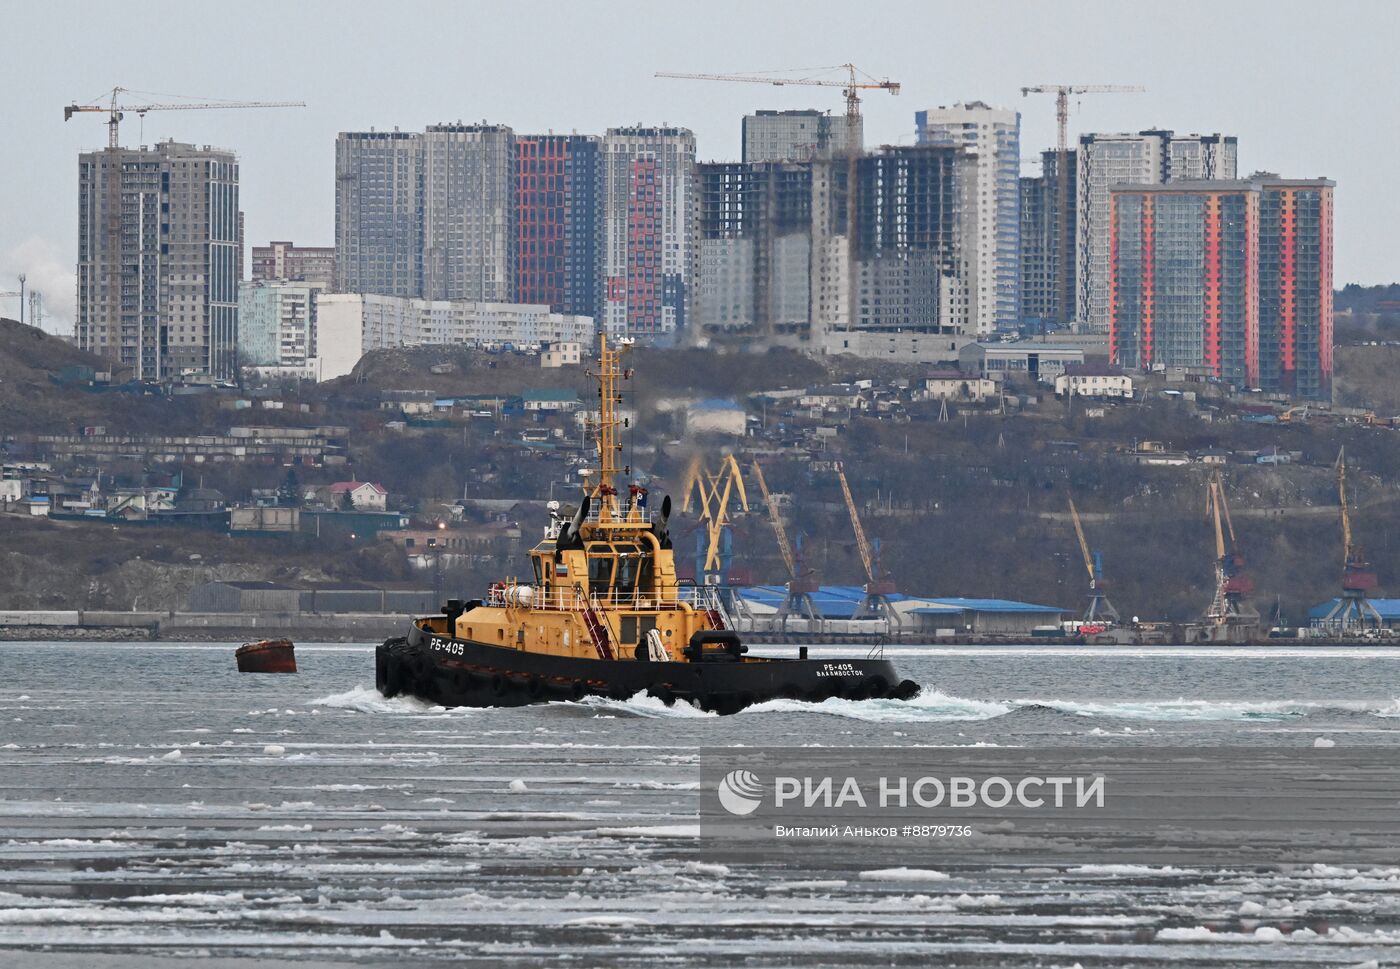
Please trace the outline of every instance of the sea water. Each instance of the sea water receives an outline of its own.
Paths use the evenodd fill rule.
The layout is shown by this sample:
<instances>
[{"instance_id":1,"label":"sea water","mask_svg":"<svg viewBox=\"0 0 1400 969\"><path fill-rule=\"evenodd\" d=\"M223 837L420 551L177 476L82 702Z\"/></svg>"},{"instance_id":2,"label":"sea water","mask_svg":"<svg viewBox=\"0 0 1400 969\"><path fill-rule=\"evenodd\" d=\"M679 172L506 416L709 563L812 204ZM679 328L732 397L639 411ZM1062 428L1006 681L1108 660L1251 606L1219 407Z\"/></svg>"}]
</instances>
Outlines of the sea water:
<instances>
[{"instance_id":1,"label":"sea water","mask_svg":"<svg viewBox=\"0 0 1400 969\"><path fill-rule=\"evenodd\" d=\"M878 746L1377 745L1400 747L1400 649L961 647L892 650L899 672L928 686L916 701L770 701L728 718L643 697L506 709L447 709L375 693L371 646L299 645L297 676L237 674L230 644L42 644L0 643L0 966L272 965L433 964L615 966L880 965L996 967L1383 966L1400 960L1400 869L1323 866L1273 870L1087 864L1043 869L906 866L838 874L797 853L789 871L707 863L695 850L699 747L732 745L864 747Z\"/></svg>"}]
</instances>

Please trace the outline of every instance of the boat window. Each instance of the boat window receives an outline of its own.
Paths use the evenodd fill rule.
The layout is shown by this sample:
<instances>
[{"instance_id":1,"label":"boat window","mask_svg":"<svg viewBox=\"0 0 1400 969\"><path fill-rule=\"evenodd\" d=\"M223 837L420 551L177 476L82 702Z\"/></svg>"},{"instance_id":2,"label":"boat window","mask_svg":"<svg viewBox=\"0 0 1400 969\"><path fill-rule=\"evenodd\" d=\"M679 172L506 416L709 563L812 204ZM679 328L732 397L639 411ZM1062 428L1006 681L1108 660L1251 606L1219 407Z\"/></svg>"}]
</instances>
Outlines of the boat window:
<instances>
[{"instance_id":1,"label":"boat window","mask_svg":"<svg viewBox=\"0 0 1400 969\"><path fill-rule=\"evenodd\" d=\"M534 570L535 582L537 586L541 586L543 583L542 560L540 557L532 557L532 562Z\"/></svg>"},{"instance_id":2,"label":"boat window","mask_svg":"<svg viewBox=\"0 0 1400 969\"><path fill-rule=\"evenodd\" d=\"M644 594L648 593L652 591L652 574L653 562L650 554L640 558L638 568L637 588Z\"/></svg>"},{"instance_id":3,"label":"boat window","mask_svg":"<svg viewBox=\"0 0 1400 969\"><path fill-rule=\"evenodd\" d=\"M635 589L641 557L637 548L633 546L619 546L616 550L618 554L617 569L615 589L620 595L631 595Z\"/></svg>"},{"instance_id":4,"label":"boat window","mask_svg":"<svg viewBox=\"0 0 1400 969\"><path fill-rule=\"evenodd\" d=\"M606 594L611 587L614 558L610 547L605 545L590 547L588 558L589 582L590 592L597 594Z\"/></svg>"}]
</instances>

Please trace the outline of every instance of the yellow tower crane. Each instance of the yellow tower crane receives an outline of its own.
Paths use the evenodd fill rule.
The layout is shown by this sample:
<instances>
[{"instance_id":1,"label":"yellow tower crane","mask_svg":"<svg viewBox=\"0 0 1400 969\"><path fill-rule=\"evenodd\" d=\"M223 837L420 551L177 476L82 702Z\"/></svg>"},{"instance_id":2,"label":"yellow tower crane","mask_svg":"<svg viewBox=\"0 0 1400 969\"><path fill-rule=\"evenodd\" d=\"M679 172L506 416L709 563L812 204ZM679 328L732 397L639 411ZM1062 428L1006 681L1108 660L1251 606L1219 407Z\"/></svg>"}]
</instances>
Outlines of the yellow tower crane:
<instances>
[{"instance_id":1,"label":"yellow tower crane","mask_svg":"<svg viewBox=\"0 0 1400 969\"><path fill-rule=\"evenodd\" d=\"M803 566L800 540L795 548L789 541L780 513L767 485L761 466L756 458L751 466L763 498L788 575L785 598L779 609L778 618L780 630L786 631L787 616L797 613L810 621L821 622L822 616L811 595L819 588L817 581Z\"/></svg>"},{"instance_id":2,"label":"yellow tower crane","mask_svg":"<svg viewBox=\"0 0 1400 969\"><path fill-rule=\"evenodd\" d=\"M1092 626L1101 625L1105 626L1119 622L1120 615L1108 598L1105 589L1106 584L1103 573L1101 555L1091 551L1087 542L1079 513L1071 495L1068 502L1074 529L1089 583L1088 601L1081 623Z\"/></svg>"},{"instance_id":3,"label":"yellow tower crane","mask_svg":"<svg viewBox=\"0 0 1400 969\"><path fill-rule=\"evenodd\" d=\"M892 627L900 625L900 617L895 609L891 598L896 592L894 584L882 570L880 565L878 540L873 544L867 539L842 463L837 463L836 468L844 499L856 538L857 548L867 579L862 600L853 615L853 619L876 618L886 618Z\"/></svg>"},{"instance_id":4,"label":"yellow tower crane","mask_svg":"<svg viewBox=\"0 0 1400 969\"><path fill-rule=\"evenodd\" d=\"M1371 570L1360 544L1355 541L1349 509L1345 452L1342 447L1336 462L1336 468L1343 542L1343 577L1341 597L1323 620L1337 632L1344 634L1371 626L1383 626L1383 619L1368 596L1378 585L1376 576Z\"/></svg>"}]
</instances>

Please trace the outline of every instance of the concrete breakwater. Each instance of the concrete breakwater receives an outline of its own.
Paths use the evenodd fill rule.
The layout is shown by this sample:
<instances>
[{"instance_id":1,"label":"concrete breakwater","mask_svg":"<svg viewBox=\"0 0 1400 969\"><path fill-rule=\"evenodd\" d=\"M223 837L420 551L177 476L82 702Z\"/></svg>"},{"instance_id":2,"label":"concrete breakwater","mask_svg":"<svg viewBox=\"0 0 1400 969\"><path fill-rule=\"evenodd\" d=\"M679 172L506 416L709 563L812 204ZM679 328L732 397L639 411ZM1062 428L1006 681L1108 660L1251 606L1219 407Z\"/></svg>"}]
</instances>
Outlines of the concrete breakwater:
<instances>
[{"instance_id":1,"label":"concrete breakwater","mask_svg":"<svg viewBox=\"0 0 1400 969\"><path fill-rule=\"evenodd\" d=\"M284 637L296 640L321 641L372 642L404 633L413 616L397 614L240 613L84 611L0 611L0 641L101 640L181 640L236 641Z\"/></svg>"}]
</instances>

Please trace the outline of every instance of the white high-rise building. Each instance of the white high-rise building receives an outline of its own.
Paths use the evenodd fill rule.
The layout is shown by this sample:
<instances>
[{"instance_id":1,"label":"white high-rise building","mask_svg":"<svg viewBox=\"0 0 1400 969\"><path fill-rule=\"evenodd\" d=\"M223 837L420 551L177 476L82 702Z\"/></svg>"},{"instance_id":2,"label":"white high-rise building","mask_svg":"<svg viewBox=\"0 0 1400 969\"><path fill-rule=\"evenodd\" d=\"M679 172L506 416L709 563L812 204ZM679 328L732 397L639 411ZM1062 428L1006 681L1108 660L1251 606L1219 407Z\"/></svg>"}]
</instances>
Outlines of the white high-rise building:
<instances>
[{"instance_id":1,"label":"white high-rise building","mask_svg":"<svg viewBox=\"0 0 1400 969\"><path fill-rule=\"evenodd\" d=\"M695 214L696 147L693 132L684 128L639 126L609 129L603 140L605 181L604 226L605 245L604 256L605 286L602 323L609 335L635 337L646 341L671 339L685 327L696 265L694 238Z\"/></svg>"},{"instance_id":2,"label":"white high-rise building","mask_svg":"<svg viewBox=\"0 0 1400 969\"><path fill-rule=\"evenodd\" d=\"M423 227L423 296L432 299L461 299L505 302L513 297L515 256L514 235L514 132L504 125L430 125L423 136L424 154Z\"/></svg>"},{"instance_id":3,"label":"white high-rise building","mask_svg":"<svg viewBox=\"0 0 1400 969\"><path fill-rule=\"evenodd\" d=\"M597 332L592 317L551 312L549 305L415 299L367 294L321 294L317 302L317 345L320 352L320 379L327 380L349 374L364 353L372 350L417 346L444 345L531 348L564 343L591 345Z\"/></svg>"},{"instance_id":4,"label":"white high-rise building","mask_svg":"<svg viewBox=\"0 0 1400 969\"><path fill-rule=\"evenodd\" d=\"M971 261L976 281L974 320L976 333L980 336L999 330L1014 330L1019 322L1020 249L1019 245L1020 213L1020 113L996 108L979 101L916 112L918 144L960 147L976 158L975 237L963 243L972 245Z\"/></svg>"},{"instance_id":5,"label":"white high-rise building","mask_svg":"<svg viewBox=\"0 0 1400 969\"><path fill-rule=\"evenodd\" d=\"M1115 185L1164 184L1168 182L1231 179L1237 178L1237 138L1216 133L1207 135L1176 135L1172 130L1147 130L1135 133L1094 133L1081 135L1077 157L1076 319L1093 333L1109 331L1110 188Z\"/></svg>"},{"instance_id":6,"label":"white high-rise building","mask_svg":"<svg viewBox=\"0 0 1400 969\"><path fill-rule=\"evenodd\" d=\"M317 296L325 288L324 284L275 280L252 280L240 284L238 348L241 367L267 368L272 372L313 377L317 375Z\"/></svg>"}]
</instances>

